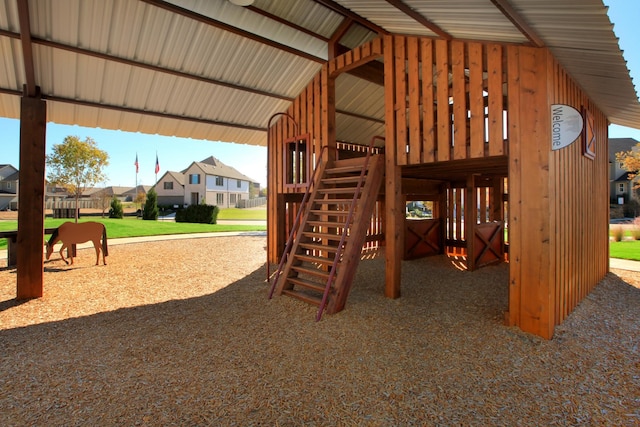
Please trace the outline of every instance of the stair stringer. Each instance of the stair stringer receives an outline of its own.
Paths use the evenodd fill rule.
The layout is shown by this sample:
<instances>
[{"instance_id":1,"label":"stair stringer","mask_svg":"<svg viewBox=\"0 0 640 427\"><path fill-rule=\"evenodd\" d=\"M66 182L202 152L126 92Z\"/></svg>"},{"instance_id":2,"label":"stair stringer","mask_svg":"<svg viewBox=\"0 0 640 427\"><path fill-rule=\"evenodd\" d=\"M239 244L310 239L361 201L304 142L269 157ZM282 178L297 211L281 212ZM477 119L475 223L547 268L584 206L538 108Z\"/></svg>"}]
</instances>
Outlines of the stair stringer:
<instances>
[{"instance_id":1,"label":"stair stringer","mask_svg":"<svg viewBox=\"0 0 640 427\"><path fill-rule=\"evenodd\" d=\"M329 301L326 310L326 314L333 314L343 310L359 263L371 217L384 176L384 155L374 155L369 159L370 164L358 203L358 208L353 219L350 231L339 266L338 273L334 283L333 290L329 297Z\"/></svg>"}]
</instances>

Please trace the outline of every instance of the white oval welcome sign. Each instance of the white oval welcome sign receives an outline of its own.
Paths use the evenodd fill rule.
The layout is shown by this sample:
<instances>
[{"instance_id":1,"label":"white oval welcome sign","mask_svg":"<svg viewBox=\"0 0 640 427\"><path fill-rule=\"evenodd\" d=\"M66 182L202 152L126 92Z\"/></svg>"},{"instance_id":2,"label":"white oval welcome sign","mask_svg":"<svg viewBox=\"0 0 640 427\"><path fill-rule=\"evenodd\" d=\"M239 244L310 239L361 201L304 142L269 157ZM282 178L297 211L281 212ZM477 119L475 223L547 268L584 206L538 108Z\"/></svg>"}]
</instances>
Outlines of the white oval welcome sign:
<instances>
[{"instance_id":1,"label":"white oval welcome sign","mask_svg":"<svg viewBox=\"0 0 640 427\"><path fill-rule=\"evenodd\" d=\"M551 132L552 150L557 150L570 145L576 140L583 130L583 119L580 112L571 106L560 104L553 104L551 107Z\"/></svg>"}]
</instances>

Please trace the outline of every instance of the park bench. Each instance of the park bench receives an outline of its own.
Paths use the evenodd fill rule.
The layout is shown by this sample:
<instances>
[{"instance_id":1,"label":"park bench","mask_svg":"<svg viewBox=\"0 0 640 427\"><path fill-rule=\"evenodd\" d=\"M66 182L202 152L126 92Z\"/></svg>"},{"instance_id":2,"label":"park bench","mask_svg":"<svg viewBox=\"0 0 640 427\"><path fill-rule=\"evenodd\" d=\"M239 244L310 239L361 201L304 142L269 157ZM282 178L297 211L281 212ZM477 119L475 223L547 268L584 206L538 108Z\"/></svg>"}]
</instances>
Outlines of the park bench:
<instances>
[{"instance_id":1,"label":"park bench","mask_svg":"<svg viewBox=\"0 0 640 427\"><path fill-rule=\"evenodd\" d=\"M7 266L10 267L16 266L17 262L17 240L18 230L12 230L10 231L0 231L0 238L6 238L8 243L7 248ZM44 230L44 234L51 234L57 228L47 228Z\"/></svg>"}]
</instances>

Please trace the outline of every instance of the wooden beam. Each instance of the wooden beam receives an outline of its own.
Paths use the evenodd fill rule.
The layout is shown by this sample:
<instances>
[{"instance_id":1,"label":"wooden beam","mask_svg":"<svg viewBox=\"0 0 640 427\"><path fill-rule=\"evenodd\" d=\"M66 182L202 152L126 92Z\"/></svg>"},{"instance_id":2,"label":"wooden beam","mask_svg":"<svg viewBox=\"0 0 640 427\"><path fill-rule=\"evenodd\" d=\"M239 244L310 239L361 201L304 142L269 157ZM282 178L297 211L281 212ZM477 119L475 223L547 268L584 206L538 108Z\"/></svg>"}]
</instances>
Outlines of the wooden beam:
<instances>
[{"instance_id":1,"label":"wooden beam","mask_svg":"<svg viewBox=\"0 0 640 427\"><path fill-rule=\"evenodd\" d=\"M36 96L36 85L31 36L31 31L29 13L28 0L18 0L18 12L20 27L20 36L22 48L22 52L26 83L25 86L25 96L32 97Z\"/></svg>"},{"instance_id":2,"label":"wooden beam","mask_svg":"<svg viewBox=\"0 0 640 427\"><path fill-rule=\"evenodd\" d=\"M424 26L442 38L448 40L452 39L451 35L429 20L424 16L417 11L413 9L406 4L400 0L385 0L390 4L413 19L417 22Z\"/></svg>"},{"instance_id":3,"label":"wooden beam","mask_svg":"<svg viewBox=\"0 0 640 427\"><path fill-rule=\"evenodd\" d=\"M544 42L529 25L526 21L511 5L508 0L490 0L500 11L508 19L513 23L516 27L534 46L539 47L545 46Z\"/></svg>"},{"instance_id":4,"label":"wooden beam","mask_svg":"<svg viewBox=\"0 0 640 427\"><path fill-rule=\"evenodd\" d=\"M398 298L401 294L401 263L404 251L404 208L401 184L401 167L397 165L396 140L395 87L395 78L394 51L395 47L394 36L385 36L384 41L385 47L384 51L385 81L385 115L386 119L385 158L385 285L385 296L389 298Z\"/></svg>"},{"instance_id":5,"label":"wooden beam","mask_svg":"<svg viewBox=\"0 0 640 427\"><path fill-rule=\"evenodd\" d=\"M43 297L43 292L44 261L43 256L44 228L45 154L46 115L46 103L38 97L23 97L21 101L20 140L20 183L18 193L19 200L18 219L17 254L17 300Z\"/></svg>"},{"instance_id":6,"label":"wooden beam","mask_svg":"<svg viewBox=\"0 0 640 427\"><path fill-rule=\"evenodd\" d=\"M306 59L320 63L325 63L324 59L308 53L274 41L269 39L238 28L226 23L192 11L162 0L139 0L175 14L180 15L229 32L265 45L281 50Z\"/></svg>"}]
</instances>

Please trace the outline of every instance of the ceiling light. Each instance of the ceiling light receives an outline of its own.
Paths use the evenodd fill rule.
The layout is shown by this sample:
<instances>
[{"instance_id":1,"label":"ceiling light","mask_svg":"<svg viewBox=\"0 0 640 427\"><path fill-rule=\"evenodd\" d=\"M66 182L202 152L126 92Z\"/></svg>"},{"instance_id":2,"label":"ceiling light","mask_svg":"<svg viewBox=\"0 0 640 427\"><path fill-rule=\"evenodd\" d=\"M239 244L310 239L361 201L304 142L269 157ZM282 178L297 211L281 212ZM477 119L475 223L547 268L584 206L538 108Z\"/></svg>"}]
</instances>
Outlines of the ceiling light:
<instances>
[{"instance_id":1,"label":"ceiling light","mask_svg":"<svg viewBox=\"0 0 640 427\"><path fill-rule=\"evenodd\" d=\"M254 0L229 0L229 2L235 5L240 6L250 6L252 3L253 5Z\"/></svg>"}]
</instances>

